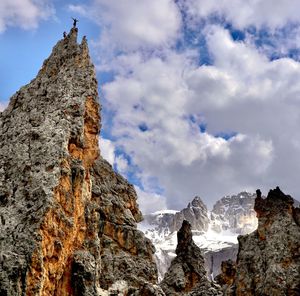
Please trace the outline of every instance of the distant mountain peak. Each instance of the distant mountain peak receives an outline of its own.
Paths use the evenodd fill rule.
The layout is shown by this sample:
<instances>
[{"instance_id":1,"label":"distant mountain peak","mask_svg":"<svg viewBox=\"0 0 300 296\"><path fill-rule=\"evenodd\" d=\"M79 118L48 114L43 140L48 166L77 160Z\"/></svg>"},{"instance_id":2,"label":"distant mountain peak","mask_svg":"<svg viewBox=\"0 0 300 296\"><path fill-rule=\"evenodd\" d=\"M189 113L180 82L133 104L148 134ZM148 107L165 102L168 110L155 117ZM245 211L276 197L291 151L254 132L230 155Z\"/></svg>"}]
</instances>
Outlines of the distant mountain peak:
<instances>
[{"instance_id":1,"label":"distant mountain peak","mask_svg":"<svg viewBox=\"0 0 300 296\"><path fill-rule=\"evenodd\" d=\"M202 197L196 196L195 196L193 200L188 205L189 208L193 207L200 208L206 208L205 204L204 203L201 198Z\"/></svg>"}]
</instances>

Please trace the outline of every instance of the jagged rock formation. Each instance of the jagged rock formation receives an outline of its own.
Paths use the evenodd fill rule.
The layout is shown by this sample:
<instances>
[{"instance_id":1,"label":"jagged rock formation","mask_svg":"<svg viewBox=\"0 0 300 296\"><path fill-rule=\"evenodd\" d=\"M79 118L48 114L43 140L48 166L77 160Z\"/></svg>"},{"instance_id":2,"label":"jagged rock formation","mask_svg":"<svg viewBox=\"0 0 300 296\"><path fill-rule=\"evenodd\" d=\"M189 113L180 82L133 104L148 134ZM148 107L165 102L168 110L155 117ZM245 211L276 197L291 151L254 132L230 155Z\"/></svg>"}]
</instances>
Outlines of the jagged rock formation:
<instances>
[{"instance_id":1,"label":"jagged rock formation","mask_svg":"<svg viewBox=\"0 0 300 296\"><path fill-rule=\"evenodd\" d=\"M73 28L68 35L55 46L51 55L44 63L36 78L22 88L13 96L7 109L0 114L0 295L6 296L27 295L90 295L109 295L105 290L121 287L125 293L131 293L146 285L155 290L151 283L156 283L156 268L152 256L154 250L151 244L136 227L136 223L142 219L136 201L136 195L133 187L120 176L99 156L98 140L100 121L97 85L94 67L90 60L86 39L77 45L77 29Z\"/></svg>"},{"instance_id":2,"label":"jagged rock formation","mask_svg":"<svg viewBox=\"0 0 300 296\"><path fill-rule=\"evenodd\" d=\"M191 224L188 221L184 220L181 229L178 231L177 236L178 242L176 250L177 257L171 262L171 265L161 283L161 286L166 295L217 295L222 295L218 286L215 285L208 281L204 267L204 261L200 249L195 244L192 238Z\"/></svg>"},{"instance_id":3,"label":"jagged rock formation","mask_svg":"<svg viewBox=\"0 0 300 296\"><path fill-rule=\"evenodd\" d=\"M187 207L179 211L170 210L160 211L152 214L144 215L144 222L142 223L146 225L145 230L147 233L148 237L150 237L152 241L163 239L171 233L179 230L182 224L183 220L189 221L192 226L192 230L204 231L208 231L209 221L208 213L206 205L203 202L200 197L196 196L192 201L193 202L188 203Z\"/></svg>"},{"instance_id":4,"label":"jagged rock formation","mask_svg":"<svg viewBox=\"0 0 300 296\"><path fill-rule=\"evenodd\" d=\"M133 186L126 181L122 176L113 172L109 163L103 160L98 159L92 169L93 180L92 195L95 200L99 200L96 210L100 216L99 232L101 261L100 284L102 288L107 289L118 280L125 280L132 286L131 291L136 290L132 287L138 288L146 282L145 279L151 283L157 283L157 268L152 256L155 250L150 240L144 237L144 235L141 231L137 230L136 223L140 221L142 216L136 203L136 194Z\"/></svg>"},{"instance_id":5,"label":"jagged rock formation","mask_svg":"<svg viewBox=\"0 0 300 296\"><path fill-rule=\"evenodd\" d=\"M235 295L294 295L292 296L300 295L300 238L299 209L293 207L294 200L288 195L285 195L278 187L270 191L266 199L263 199L259 190L257 192L257 197L255 201L255 209L258 219L258 229L249 235L239 237L239 251L237 261L237 270L235 282Z\"/></svg>"},{"instance_id":6,"label":"jagged rock formation","mask_svg":"<svg viewBox=\"0 0 300 296\"><path fill-rule=\"evenodd\" d=\"M242 192L236 195L226 196L216 202L211 213L211 226L214 231L219 232L229 230L235 233L240 234L246 234L251 232L255 230L257 226L257 221L256 214L254 210L254 202L256 195L251 193L246 192Z\"/></svg>"}]
</instances>

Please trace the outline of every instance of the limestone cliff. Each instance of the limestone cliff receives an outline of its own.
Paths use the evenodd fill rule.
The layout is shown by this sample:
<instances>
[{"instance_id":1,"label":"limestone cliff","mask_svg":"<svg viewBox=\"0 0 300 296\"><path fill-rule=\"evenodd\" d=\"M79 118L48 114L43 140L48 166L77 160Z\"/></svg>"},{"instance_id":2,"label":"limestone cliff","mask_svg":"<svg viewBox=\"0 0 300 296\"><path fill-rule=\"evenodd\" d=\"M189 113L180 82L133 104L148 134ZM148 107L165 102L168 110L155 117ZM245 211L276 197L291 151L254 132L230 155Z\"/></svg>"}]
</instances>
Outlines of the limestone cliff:
<instances>
[{"instance_id":1,"label":"limestone cliff","mask_svg":"<svg viewBox=\"0 0 300 296\"><path fill-rule=\"evenodd\" d=\"M100 118L96 76L94 67L90 59L86 38L82 40L81 44L77 44L77 29L73 28L68 35L57 43L50 56L44 63L36 78L22 88L13 96L7 109L0 114L0 296L29 295L109 295L104 291L112 288L119 281L125 295L146 284L151 286L156 280L156 268L152 258L153 246L136 227L136 222L142 219L136 201L136 194L132 186L112 170L111 166L100 157L98 142L100 127Z\"/></svg>"},{"instance_id":2,"label":"limestone cliff","mask_svg":"<svg viewBox=\"0 0 300 296\"><path fill-rule=\"evenodd\" d=\"M188 205L188 206L179 212L177 212L174 216L174 218L170 227L171 232L178 231L180 228L184 219L191 223L192 229L195 229L201 231L208 231L209 221L207 207L199 196L196 196Z\"/></svg>"},{"instance_id":3,"label":"limestone cliff","mask_svg":"<svg viewBox=\"0 0 300 296\"><path fill-rule=\"evenodd\" d=\"M250 295L294 295L292 296L300 295L300 237L299 208L293 208L294 201L289 195L285 195L278 187L270 191L267 198L263 199L259 190L257 192L257 197L255 201L255 209L258 219L258 229L251 234L239 237L239 251L237 260L235 286L235 295L241 295L245 296Z\"/></svg>"}]
</instances>

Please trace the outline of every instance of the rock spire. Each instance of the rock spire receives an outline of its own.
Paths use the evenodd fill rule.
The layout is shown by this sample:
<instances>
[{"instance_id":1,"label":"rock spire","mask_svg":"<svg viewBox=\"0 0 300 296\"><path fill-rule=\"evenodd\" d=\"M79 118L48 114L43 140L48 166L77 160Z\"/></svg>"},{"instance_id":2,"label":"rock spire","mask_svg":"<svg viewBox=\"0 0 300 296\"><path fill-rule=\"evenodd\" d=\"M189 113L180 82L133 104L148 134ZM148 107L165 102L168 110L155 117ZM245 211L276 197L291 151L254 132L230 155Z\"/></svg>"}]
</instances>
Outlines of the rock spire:
<instances>
[{"instance_id":1,"label":"rock spire","mask_svg":"<svg viewBox=\"0 0 300 296\"><path fill-rule=\"evenodd\" d=\"M100 126L100 110L95 69L91 61L86 38L78 45L77 40L78 28L72 28L70 32L56 44L50 56L44 63L36 78L22 88L12 97L8 107L0 115L0 295L8 296L31 295L105 295L115 287L127 291L135 291L142 287L156 282L156 267L152 257L154 250L153 246L136 227L136 223L141 219L133 186L115 172L109 164L101 158L98 145Z\"/></svg>"},{"instance_id":2,"label":"rock spire","mask_svg":"<svg viewBox=\"0 0 300 296\"><path fill-rule=\"evenodd\" d=\"M201 295L205 296L222 295L218 287L209 281L206 276L206 272L204 266L204 260L200 250L193 241L192 236L191 225L188 221L184 220L180 229L177 234L178 244L176 250L177 257L173 259L169 268L161 284L161 286L166 295Z\"/></svg>"}]
</instances>

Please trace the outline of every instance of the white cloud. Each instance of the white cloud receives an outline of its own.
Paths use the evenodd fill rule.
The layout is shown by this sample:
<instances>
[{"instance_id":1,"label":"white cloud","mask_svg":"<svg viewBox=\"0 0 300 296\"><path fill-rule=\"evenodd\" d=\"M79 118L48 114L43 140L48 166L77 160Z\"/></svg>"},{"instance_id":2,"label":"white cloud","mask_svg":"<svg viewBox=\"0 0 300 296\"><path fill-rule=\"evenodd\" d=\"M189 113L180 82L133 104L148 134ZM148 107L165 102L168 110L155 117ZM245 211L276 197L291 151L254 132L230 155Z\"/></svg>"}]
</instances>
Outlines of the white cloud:
<instances>
[{"instance_id":1,"label":"white cloud","mask_svg":"<svg viewBox=\"0 0 300 296\"><path fill-rule=\"evenodd\" d=\"M107 140L102 152L118 169L123 175L131 175L137 167L136 176L144 190L136 188L140 196L139 202L143 211L154 211L165 207L180 209L195 195L199 195L211 206L216 199L224 195L244 190L252 191L260 187L264 191L278 185L292 194L298 191L296 178L300 165L298 158L300 150L299 133L300 64L288 57L270 61L266 53L273 48L257 48L254 41L247 34L244 41L234 41L222 24L212 25L208 17L217 14L240 29L252 26L259 28L269 28L272 35L280 27L296 20L298 2L288 1L235 1L198 0L184 1L184 6L189 8L188 15L195 25L202 18L208 20L205 27L198 28L205 37L208 54L213 65L199 66L199 54L196 50L178 49L174 45L176 41L182 41L182 22L177 2L169 0L130 0L119 1L95 0L86 6L70 5L70 9L95 20L102 30L97 53L101 60L98 69L112 71L116 74L114 80L102 86L105 98L105 108L109 108L113 117L109 119L109 129L114 139L113 145ZM124 149L125 155L115 156L113 146ZM288 47L297 46L297 38L286 47L278 50L284 52ZM229 140L216 136L222 133L229 136ZM296 28L293 34L298 35Z\"/></svg>"},{"instance_id":2,"label":"white cloud","mask_svg":"<svg viewBox=\"0 0 300 296\"><path fill-rule=\"evenodd\" d=\"M173 51L167 50L160 56L155 54L145 60L136 53L119 56L115 61L119 74L113 82L104 85L104 94L115 113L111 130L117 141L132 158L132 162L141 169L140 178L146 192L154 192L156 187L162 187L168 208L181 208L195 195L201 195L210 206L218 198L225 194L236 193L242 190L254 190L260 187L265 191L274 186L280 185L291 193L297 192L297 181L285 176L290 166L295 175L300 165L298 160L299 146L293 139L300 137L298 130L300 118L298 113L300 93L300 64L290 59L282 59L271 61L250 44L234 41L226 30L216 25L205 29L208 49L215 63L211 66L198 66L195 62L194 53L186 52L179 54ZM228 141L214 135L220 132L229 133L233 131L238 133ZM199 126L203 122L207 124L207 131L200 133ZM155 177L158 182L152 182Z\"/></svg>"},{"instance_id":3,"label":"white cloud","mask_svg":"<svg viewBox=\"0 0 300 296\"><path fill-rule=\"evenodd\" d=\"M193 17L195 21L200 18L205 18L214 15L218 15L225 18L229 22L239 29L243 29L250 26L253 26L257 28L266 27L273 29L284 26L288 23L295 22L299 22L299 18L300 2L296 0L252 0L248 1L242 0L234 0L230 1L224 0L184 0L182 2L184 6L189 12L189 14Z\"/></svg>"},{"instance_id":4,"label":"white cloud","mask_svg":"<svg viewBox=\"0 0 300 296\"><path fill-rule=\"evenodd\" d=\"M0 0L0 33L4 31L8 27L20 27L24 29L35 29L38 25L39 21L46 19L53 14L53 8L51 5L50 1L44 0L39 1L31 0Z\"/></svg>"},{"instance_id":5,"label":"white cloud","mask_svg":"<svg viewBox=\"0 0 300 296\"><path fill-rule=\"evenodd\" d=\"M85 15L89 15L93 19L101 25L101 39L99 44L107 50L111 50L116 46L118 49L133 50L140 48L146 48L150 46L162 46L174 41L180 28L181 21L179 12L173 0L125 0L121 1L99 0L94 0L90 6L70 5L69 8L74 11L80 12Z\"/></svg>"},{"instance_id":6,"label":"white cloud","mask_svg":"<svg viewBox=\"0 0 300 296\"><path fill-rule=\"evenodd\" d=\"M128 166L129 168L128 162L122 155L118 155L115 160L118 171L122 174L126 175L126 174L128 171Z\"/></svg>"},{"instance_id":7,"label":"white cloud","mask_svg":"<svg viewBox=\"0 0 300 296\"><path fill-rule=\"evenodd\" d=\"M107 160L113 167L115 160L115 147L113 142L108 139L103 138L101 137L99 142L101 154L104 159Z\"/></svg>"},{"instance_id":8,"label":"white cloud","mask_svg":"<svg viewBox=\"0 0 300 296\"><path fill-rule=\"evenodd\" d=\"M153 193L146 192L139 188L140 187L135 186L135 189L137 193L138 197L138 202L141 210L143 214L148 214L156 211L161 210L167 209L165 197L161 195Z\"/></svg>"}]
</instances>

